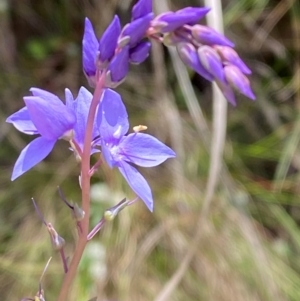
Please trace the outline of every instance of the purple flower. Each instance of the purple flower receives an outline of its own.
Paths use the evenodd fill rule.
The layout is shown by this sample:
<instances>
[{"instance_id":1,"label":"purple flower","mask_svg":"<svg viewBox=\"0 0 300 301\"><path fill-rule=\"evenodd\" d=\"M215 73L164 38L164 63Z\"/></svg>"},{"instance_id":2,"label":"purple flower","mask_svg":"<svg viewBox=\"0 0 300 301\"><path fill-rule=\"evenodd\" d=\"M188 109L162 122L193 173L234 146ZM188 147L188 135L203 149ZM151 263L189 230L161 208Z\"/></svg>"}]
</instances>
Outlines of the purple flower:
<instances>
[{"instance_id":1,"label":"purple flower","mask_svg":"<svg viewBox=\"0 0 300 301\"><path fill-rule=\"evenodd\" d=\"M108 63L112 60L115 54L117 47L118 41L121 31L121 27L120 22L118 16L115 16L110 24L104 32L99 42L93 28L92 24L88 18L85 19L85 26L83 39L82 43L83 61L83 69L86 76L89 82L90 86L95 87L95 76L97 72L97 68L101 71L106 67Z\"/></svg>"},{"instance_id":2,"label":"purple flower","mask_svg":"<svg viewBox=\"0 0 300 301\"><path fill-rule=\"evenodd\" d=\"M119 94L111 90L106 90L99 108L97 118L101 140L101 149L105 160L111 168L117 167L132 189L146 205L150 211L153 211L153 199L151 190L147 182L144 178L131 164L135 164L144 167L152 167L160 164L169 158L175 157L175 152L155 138L150 135L142 133L133 133L125 136L129 128L128 117L126 109Z\"/></svg>"},{"instance_id":3,"label":"purple flower","mask_svg":"<svg viewBox=\"0 0 300 301\"><path fill-rule=\"evenodd\" d=\"M57 140L62 139L69 140L72 146L71 139L80 148L79 152L83 150L84 139L88 114L89 109L92 99L92 94L82 86L75 101L72 94L67 88L65 91L66 105L56 96L49 92L35 88L29 89L34 96L26 96L24 99L26 106L10 116L6 121L13 124L19 131L29 135L41 135L28 144L22 151L13 169L12 180L17 178L47 157L53 148ZM95 139L100 134L95 124L93 130L92 139ZM98 151L93 144L91 152L92 154ZM77 154L77 149L72 150Z\"/></svg>"},{"instance_id":4,"label":"purple flower","mask_svg":"<svg viewBox=\"0 0 300 301\"><path fill-rule=\"evenodd\" d=\"M44 159L52 150L57 140L63 138L68 140L72 139L74 126L76 122L76 117L74 111L63 104L58 97L48 92L35 88L30 89L33 95L33 96L24 97L25 107L8 117L6 121L13 124L18 130L26 134L32 135L39 134L40 136L28 144L22 151L14 167L11 179L14 180L30 169Z\"/></svg>"}]
</instances>

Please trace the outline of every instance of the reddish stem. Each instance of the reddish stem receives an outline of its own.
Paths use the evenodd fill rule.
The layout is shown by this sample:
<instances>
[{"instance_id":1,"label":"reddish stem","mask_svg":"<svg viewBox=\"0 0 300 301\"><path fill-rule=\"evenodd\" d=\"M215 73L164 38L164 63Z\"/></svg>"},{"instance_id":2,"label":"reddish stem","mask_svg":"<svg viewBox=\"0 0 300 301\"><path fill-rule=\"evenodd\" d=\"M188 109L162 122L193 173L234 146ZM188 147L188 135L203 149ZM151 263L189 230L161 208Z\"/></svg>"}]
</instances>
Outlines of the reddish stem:
<instances>
[{"instance_id":1,"label":"reddish stem","mask_svg":"<svg viewBox=\"0 0 300 301\"><path fill-rule=\"evenodd\" d=\"M65 275L59 295L56 301L66 301L70 287L76 275L77 268L81 259L84 250L87 243L87 239L89 224L90 202L90 177L89 173L90 169L90 157L92 137L93 128L96 110L102 94L103 90L105 86L105 76L106 72L103 72L99 78L96 85L88 116L83 151L81 165L81 176L82 198L82 208L85 213L85 218L81 221L82 233L80 236L74 252L72 260L71 260L68 272Z\"/></svg>"}]
</instances>

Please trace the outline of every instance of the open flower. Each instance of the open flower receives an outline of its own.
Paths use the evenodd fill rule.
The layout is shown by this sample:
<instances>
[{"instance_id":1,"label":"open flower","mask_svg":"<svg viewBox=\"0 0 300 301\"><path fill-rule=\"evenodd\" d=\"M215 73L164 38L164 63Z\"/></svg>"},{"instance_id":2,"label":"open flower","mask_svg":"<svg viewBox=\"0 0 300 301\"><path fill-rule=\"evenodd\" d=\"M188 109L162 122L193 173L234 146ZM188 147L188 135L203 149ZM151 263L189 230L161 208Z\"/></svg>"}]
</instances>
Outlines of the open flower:
<instances>
[{"instance_id":1,"label":"open flower","mask_svg":"<svg viewBox=\"0 0 300 301\"><path fill-rule=\"evenodd\" d=\"M108 89L104 93L98 112L97 119L101 140L101 149L105 160L111 168L117 167L132 189L144 202L150 211L153 211L153 199L151 190L146 180L131 164L132 163L144 167L151 167L159 165L167 159L177 156L174 151L155 138L150 135L142 133L132 133L125 136L129 128L128 117L126 109L119 94L113 91Z\"/></svg>"},{"instance_id":2,"label":"open flower","mask_svg":"<svg viewBox=\"0 0 300 301\"><path fill-rule=\"evenodd\" d=\"M25 107L8 117L6 121L13 124L19 131L29 135L41 135L25 146L15 164L11 179L14 180L30 169L44 159L52 150L57 140L62 139L75 141L78 147L82 150L87 117L88 111L92 97L91 93L82 87L79 92L77 99L75 101L70 91L66 88L66 105L56 96L49 92L35 88L29 89L33 95L24 97ZM98 131L93 129L93 138L98 135Z\"/></svg>"}]
</instances>

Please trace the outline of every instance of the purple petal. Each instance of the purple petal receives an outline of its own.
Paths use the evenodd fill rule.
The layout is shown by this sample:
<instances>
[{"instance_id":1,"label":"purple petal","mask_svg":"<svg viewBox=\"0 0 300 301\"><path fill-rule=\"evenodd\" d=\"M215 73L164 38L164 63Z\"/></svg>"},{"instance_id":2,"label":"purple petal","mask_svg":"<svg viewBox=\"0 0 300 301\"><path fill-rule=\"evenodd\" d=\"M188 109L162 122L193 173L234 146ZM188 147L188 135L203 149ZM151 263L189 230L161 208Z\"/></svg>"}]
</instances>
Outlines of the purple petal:
<instances>
[{"instance_id":1,"label":"purple petal","mask_svg":"<svg viewBox=\"0 0 300 301\"><path fill-rule=\"evenodd\" d=\"M150 23L153 18L154 14L152 12L144 16L133 21L125 26L122 32L122 37L126 37L126 36L130 37L129 46L134 46L142 40L145 36L146 32L150 25Z\"/></svg>"},{"instance_id":2,"label":"purple petal","mask_svg":"<svg viewBox=\"0 0 300 301\"><path fill-rule=\"evenodd\" d=\"M111 149L106 146L106 143L104 139L101 139L101 151L103 156L105 160L111 169L112 168L117 165L115 164L117 163L113 158L111 153Z\"/></svg>"},{"instance_id":3,"label":"purple petal","mask_svg":"<svg viewBox=\"0 0 300 301\"><path fill-rule=\"evenodd\" d=\"M85 72L88 77L93 76L96 74L96 59L98 50L98 46L99 44L97 39L92 25L89 19L85 17L85 23L84 34L82 43L83 51L83 68Z\"/></svg>"},{"instance_id":4,"label":"purple petal","mask_svg":"<svg viewBox=\"0 0 300 301\"><path fill-rule=\"evenodd\" d=\"M137 46L133 47L135 48L130 49L130 55L129 53L130 61L130 62L135 64L139 64L145 61L148 56L149 56L149 52L151 47L151 43L147 41L139 43Z\"/></svg>"},{"instance_id":5,"label":"purple petal","mask_svg":"<svg viewBox=\"0 0 300 301\"><path fill-rule=\"evenodd\" d=\"M54 140L58 139L64 135L68 130L72 129L76 121L76 118L72 110L68 109L61 101L53 102L49 102L46 100L39 97L33 96L23 97L29 112L30 118L40 134L45 138L49 140Z\"/></svg>"},{"instance_id":6,"label":"purple petal","mask_svg":"<svg viewBox=\"0 0 300 301\"><path fill-rule=\"evenodd\" d=\"M38 137L26 146L22 151L15 164L12 175L11 180L13 181L14 180L30 169L44 159L50 153L53 148L55 144L56 140L48 140L42 137Z\"/></svg>"},{"instance_id":7,"label":"purple petal","mask_svg":"<svg viewBox=\"0 0 300 301\"><path fill-rule=\"evenodd\" d=\"M122 101L121 96L116 92L110 89L106 89L103 94L98 111L97 118L97 122L99 129L101 138L107 143L117 144L120 139L128 132L129 126L128 120L128 116L125 105Z\"/></svg>"},{"instance_id":8,"label":"purple petal","mask_svg":"<svg viewBox=\"0 0 300 301\"><path fill-rule=\"evenodd\" d=\"M31 120L27 107L24 107L10 116L6 119L6 122L11 123L13 124L15 128L21 132L22 132L29 135L34 135L39 133L38 131Z\"/></svg>"},{"instance_id":9,"label":"purple petal","mask_svg":"<svg viewBox=\"0 0 300 301\"><path fill-rule=\"evenodd\" d=\"M202 44L211 45L221 45L225 46L234 47L234 43L233 43L223 35L219 33L215 30L212 28L206 26L200 25L194 25L192 28L191 32L196 41Z\"/></svg>"},{"instance_id":10,"label":"purple petal","mask_svg":"<svg viewBox=\"0 0 300 301\"><path fill-rule=\"evenodd\" d=\"M60 102L62 101L54 94L50 92L46 91L42 89L36 88L34 88L34 87L30 89L30 91L34 97L35 96L45 99L49 102L55 102L53 103Z\"/></svg>"},{"instance_id":11,"label":"purple petal","mask_svg":"<svg viewBox=\"0 0 300 301\"><path fill-rule=\"evenodd\" d=\"M250 83L247 77L241 72L239 68L233 65L229 65L224 67L225 78L230 85L232 87L244 95L253 100L256 98L252 90L251 91Z\"/></svg>"},{"instance_id":12,"label":"purple petal","mask_svg":"<svg viewBox=\"0 0 300 301\"><path fill-rule=\"evenodd\" d=\"M125 162L120 162L118 168L121 173L131 188L137 195L145 204L152 213L153 211L153 199L151 190L147 182L143 176L133 167L127 163Z\"/></svg>"},{"instance_id":13,"label":"purple petal","mask_svg":"<svg viewBox=\"0 0 300 301\"><path fill-rule=\"evenodd\" d=\"M212 47L208 46L205 45L198 48L198 54L200 61L205 69L210 73L218 80L224 82L225 80L224 76L223 65L221 60L218 54Z\"/></svg>"},{"instance_id":14,"label":"purple petal","mask_svg":"<svg viewBox=\"0 0 300 301\"><path fill-rule=\"evenodd\" d=\"M142 133L132 133L122 139L119 145L119 154L124 156L124 160L128 161L140 166L145 167L151 167L156 166L160 164L169 158L175 157L176 155L174 151L164 144L157 139L150 135Z\"/></svg>"},{"instance_id":15,"label":"purple petal","mask_svg":"<svg viewBox=\"0 0 300 301\"><path fill-rule=\"evenodd\" d=\"M74 110L74 98L71 91L70 90L66 88L65 91L65 95L66 107L71 109Z\"/></svg>"},{"instance_id":16,"label":"purple petal","mask_svg":"<svg viewBox=\"0 0 300 301\"><path fill-rule=\"evenodd\" d=\"M121 51L116 55L115 55L111 62L109 66L109 69L111 73L111 79L113 83L117 83L122 81L126 76L129 70L129 47L128 45L121 49Z\"/></svg>"},{"instance_id":17,"label":"purple petal","mask_svg":"<svg viewBox=\"0 0 300 301\"><path fill-rule=\"evenodd\" d=\"M80 89L77 97L73 104L74 112L76 116L76 123L74 127L74 138L78 145L83 149L84 140L85 136L87 120L90 107L93 96L86 88L82 87ZM95 120L93 129L92 140L98 135L98 131L96 127L96 122Z\"/></svg>"},{"instance_id":18,"label":"purple petal","mask_svg":"<svg viewBox=\"0 0 300 301\"><path fill-rule=\"evenodd\" d=\"M198 54L195 48L192 44L188 43L179 43L177 46L177 50L179 55L181 59L186 65L194 70L200 75L206 79L210 81L214 80L213 76L204 68L199 59Z\"/></svg>"},{"instance_id":19,"label":"purple petal","mask_svg":"<svg viewBox=\"0 0 300 301\"><path fill-rule=\"evenodd\" d=\"M115 51L117 47L117 43L119 36L121 32L121 26L119 18L116 14L112 21L103 34L99 42L99 52L100 50L99 58L101 62L106 62L107 60L111 60L115 53Z\"/></svg>"},{"instance_id":20,"label":"purple petal","mask_svg":"<svg viewBox=\"0 0 300 301\"><path fill-rule=\"evenodd\" d=\"M133 6L132 11L132 20L134 20L143 17L148 14L152 12L152 0L140 0Z\"/></svg>"},{"instance_id":21,"label":"purple petal","mask_svg":"<svg viewBox=\"0 0 300 301\"><path fill-rule=\"evenodd\" d=\"M234 49L230 48L232 47L220 46L216 46L213 48L215 48L222 59L223 61L231 63L231 64L236 66L245 74L249 74L253 73L251 71L241 59Z\"/></svg>"}]
</instances>

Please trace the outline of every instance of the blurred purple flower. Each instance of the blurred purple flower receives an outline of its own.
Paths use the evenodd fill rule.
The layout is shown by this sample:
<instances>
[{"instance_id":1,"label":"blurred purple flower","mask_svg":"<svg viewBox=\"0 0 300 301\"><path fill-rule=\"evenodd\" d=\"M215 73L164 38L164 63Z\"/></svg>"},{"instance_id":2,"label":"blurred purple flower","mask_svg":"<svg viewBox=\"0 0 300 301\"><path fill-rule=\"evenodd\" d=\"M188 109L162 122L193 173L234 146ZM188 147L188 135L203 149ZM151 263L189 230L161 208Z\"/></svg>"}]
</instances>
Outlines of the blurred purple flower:
<instances>
[{"instance_id":1,"label":"blurred purple flower","mask_svg":"<svg viewBox=\"0 0 300 301\"><path fill-rule=\"evenodd\" d=\"M117 167L132 189L137 195L146 205L150 211L153 211L153 199L151 190L145 178L131 165L132 163L143 167L151 167L159 165L167 159L176 156L174 151L155 138L150 135L142 133L133 133L125 136L129 128L128 117L126 109L119 94L111 90L105 90L103 98L98 111L97 119L99 128L100 136L101 149L105 160L111 168Z\"/></svg>"},{"instance_id":2,"label":"blurred purple flower","mask_svg":"<svg viewBox=\"0 0 300 301\"><path fill-rule=\"evenodd\" d=\"M151 26L161 33L171 32L187 24L191 25L195 24L209 12L210 8L201 7L203 8L195 7L190 7L183 9L176 12L167 12L159 15L151 22Z\"/></svg>"},{"instance_id":3,"label":"blurred purple flower","mask_svg":"<svg viewBox=\"0 0 300 301\"><path fill-rule=\"evenodd\" d=\"M205 26L197 24L192 27L191 32L192 35L195 39L198 42L205 45L221 45L230 47L234 47L234 43L233 43L223 35L219 33L215 30L212 28Z\"/></svg>"}]
</instances>

